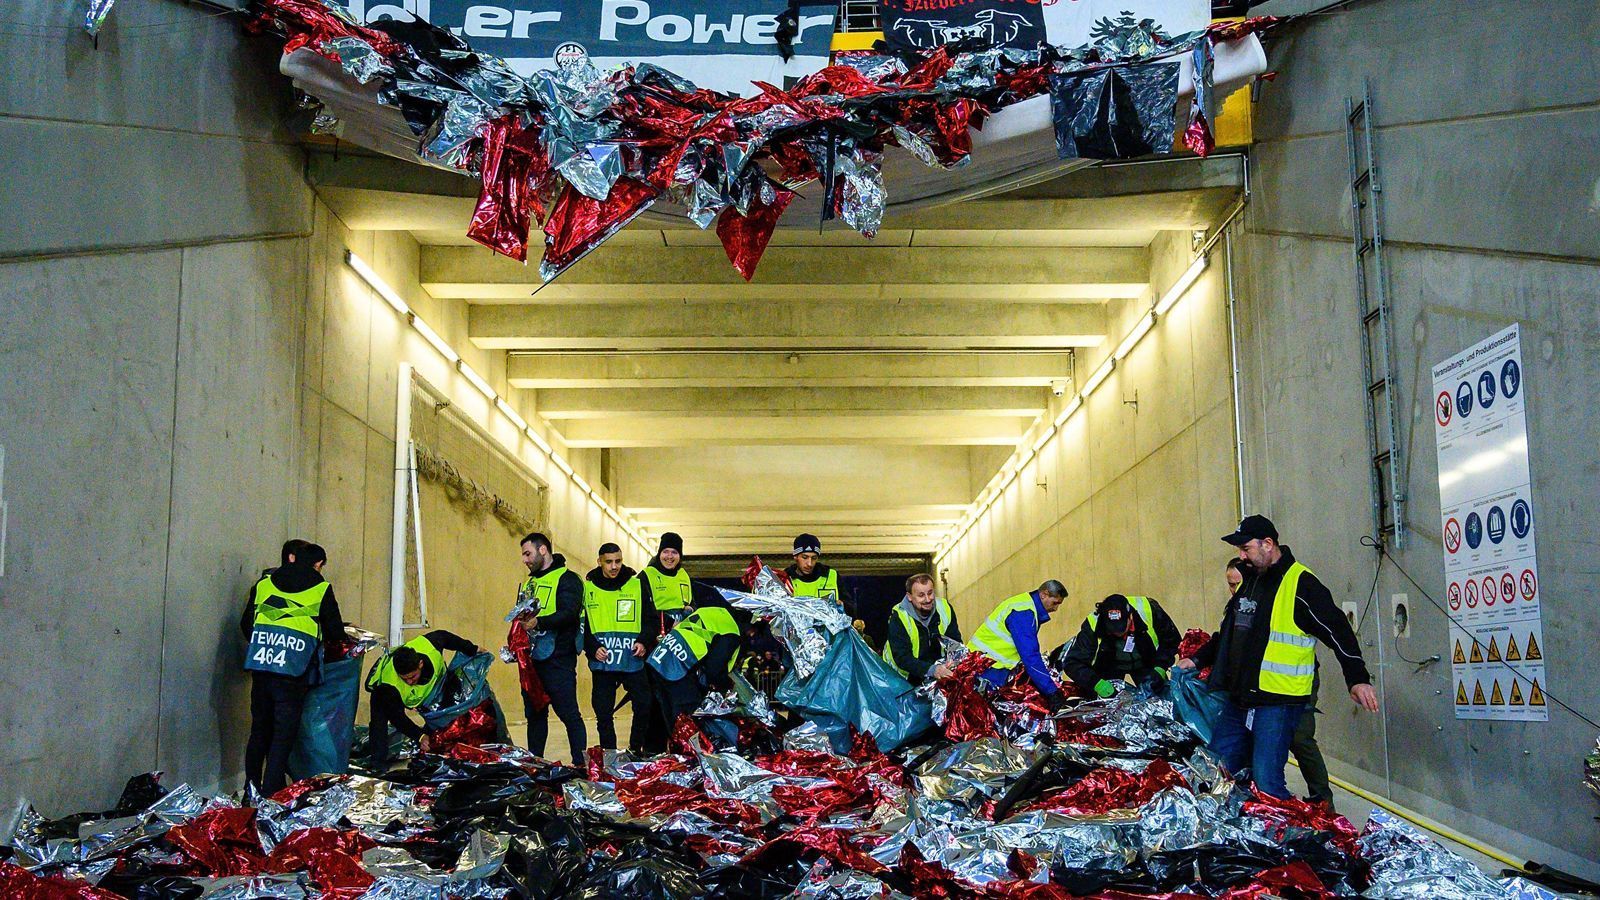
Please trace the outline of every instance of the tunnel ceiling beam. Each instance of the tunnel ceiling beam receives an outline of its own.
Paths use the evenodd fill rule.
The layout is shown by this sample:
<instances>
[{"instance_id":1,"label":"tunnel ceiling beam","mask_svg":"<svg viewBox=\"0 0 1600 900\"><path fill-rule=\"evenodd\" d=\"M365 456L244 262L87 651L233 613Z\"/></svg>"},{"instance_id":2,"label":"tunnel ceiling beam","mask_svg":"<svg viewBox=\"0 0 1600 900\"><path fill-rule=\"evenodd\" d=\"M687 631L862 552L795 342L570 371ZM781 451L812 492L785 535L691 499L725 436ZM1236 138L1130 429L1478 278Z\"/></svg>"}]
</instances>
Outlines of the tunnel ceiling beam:
<instances>
[{"instance_id":1,"label":"tunnel ceiling beam","mask_svg":"<svg viewBox=\"0 0 1600 900\"><path fill-rule=\"evenodd\" d=\"M1020 353L996 349L988 351L906 353L902 352L702 353L568 353L513 355L507 360L507 376L512 386L527 389L603 388L789 388L798 384L814 387L1045 387L1072 374L1073 359L1070 351Z\"/></svg>"}]
</instances>

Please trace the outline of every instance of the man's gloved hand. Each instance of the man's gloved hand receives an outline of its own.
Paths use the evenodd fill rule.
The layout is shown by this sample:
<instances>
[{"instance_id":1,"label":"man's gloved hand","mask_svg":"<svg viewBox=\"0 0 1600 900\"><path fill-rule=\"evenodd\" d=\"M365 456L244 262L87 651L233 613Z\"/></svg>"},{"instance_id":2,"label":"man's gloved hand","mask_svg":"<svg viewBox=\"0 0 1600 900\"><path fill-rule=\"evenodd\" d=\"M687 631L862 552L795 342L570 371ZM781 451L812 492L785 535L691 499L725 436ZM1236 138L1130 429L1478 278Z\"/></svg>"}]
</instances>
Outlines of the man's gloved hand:
<instances>
[{"instance_id":1,"label":"man's gloved hand","mask_svg":"<svg viewBox=\"0 0 1600 900\"><path fill-rule=\"evenodd\" d=\"M1102 679L1095 684L1094 689L1097 696L1103 699L1112 697L1116 691L1115 685L1110 681Z\"/></svg>"},{"instance_id":2,"label":"man's gloved hand","mask_svg":"<svg viewBox=\"0 0 1600 900\"><path fill-rule=\"evenodd\" d=\"M1065 691L1058 691L1045 695L1044 699L1050 711L1054 713L1061 710L1066 704L1066 700Z\"/></svg>"}]
</instances>

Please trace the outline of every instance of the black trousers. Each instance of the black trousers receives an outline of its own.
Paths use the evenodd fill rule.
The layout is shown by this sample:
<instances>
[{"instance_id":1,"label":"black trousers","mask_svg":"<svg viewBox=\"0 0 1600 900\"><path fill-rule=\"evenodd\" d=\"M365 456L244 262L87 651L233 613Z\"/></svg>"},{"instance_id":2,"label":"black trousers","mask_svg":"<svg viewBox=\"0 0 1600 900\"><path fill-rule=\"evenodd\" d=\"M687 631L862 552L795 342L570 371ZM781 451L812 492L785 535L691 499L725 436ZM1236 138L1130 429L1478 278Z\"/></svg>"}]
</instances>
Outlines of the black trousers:
<instances>
[{"instance_id":1,"label":"black trousers","mask_svg":"<svg viewBox=\"0 0 1600 900\"><path fill-rule=\"evenodd\" d=\"M705 699L706 688L701 685L697 673L691 672L683 678L673 681L665 680L652 671L651 678L661 719L665 724L668 736L679 715L693 713Z\"/></svg>"},{"instance_id":2,"label":"black trousers","mask_svg":"<svg viewBox=\"0 0 1600 900\"><path fill-rule=\"evenodd\" d=\"M618 688L624 689L632 710L632 721L627 750L641 753L645 748L654 702L645 671L624 673L592 669L591 703L596 719L599 746L606 749L617 749L614 713Z\"/></svg>"},{"instance_id":3,"label":"black trousers","mask_svg":"<svg viewBox=\"0 0 1600 900\"><path fill-rule=\"evenodd\" d=\"M584 754L587 747L586 724L578 704L576 678L576 655L563 655L532 663L550 701L549 707L534 710L523 695L527 722L528 749L544 758L548 734L548 715L552 708L566 729L573 764L581 769L584 765Z\"/></svg>"},{"instance_id":4,"label":"black trousers","mask_svg":"<svg viewBox=\"0 0 1600 900\"><path fill-rule=\"evenodd\" d=\"M299 733L302 713L309 685L302 679L257 672L252 674L251 701L251 727L245 750L245 778L265 795L272 795L287 784L287 762Z\"/></svg>"},{"instance_id":5,"label":"black trousers","mask_svg":"<svg viewBox=\"0 0 1600 900\"><path fill-rule=\"evenodd\" d=\"M1308 706L1301 715L1291 741L1290 752L1294 757L1307 784L1309 799L1316 801L1334 802L1327 766L1315 736L1316 709Z\"/></svg>"}]
</instances>

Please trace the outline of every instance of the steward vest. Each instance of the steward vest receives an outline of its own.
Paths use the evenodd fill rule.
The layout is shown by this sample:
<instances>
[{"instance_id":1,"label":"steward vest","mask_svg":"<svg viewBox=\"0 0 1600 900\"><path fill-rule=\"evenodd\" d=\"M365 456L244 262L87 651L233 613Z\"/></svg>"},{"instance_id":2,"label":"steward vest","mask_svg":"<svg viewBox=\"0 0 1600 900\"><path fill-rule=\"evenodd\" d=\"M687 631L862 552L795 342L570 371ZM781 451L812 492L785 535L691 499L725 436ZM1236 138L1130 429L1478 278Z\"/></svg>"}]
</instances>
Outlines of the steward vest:
<instances>
[{"instance_id":1,"label":"steward vest","mask_svg":"<svg viewBox=\"0 0 1600 900\"><path fill-rule=\"evenodd\" d=\"M838 590L838 571L830 568L825 576L811 581L803 581L801 576L796 575L790 579L794 597L817 597L825 599L837 606L842 606Z\"/></svg>"},{"instance_id":2,"label":"steward vest","mask_svg":"<svg viewBox=\"0 0 1600 900\"><path fill-rule=\"evenodd\" d=\"M556 594L560 580L569 570L564 566L554 568L536 577L531 574L525 579L518 591L518 605L531 598L537 600L536 615L541 618L553 614L557 608ZM556 633L541 627L530 633L530 657L536 661L543 661L556 655ZM577 648L581 648L581 628L577 635Z\"/></svg>"},{"instance_id":3,"label":"steward vest","mask_svg":"<svg viewBox=\"0 0 1600 900\"><path fill-rule=\"evenodd\" d=\"M409 709L415 709L424 705L438 688L444 678L445 668L442 652L425 637L419 635L401 646L413 650L422 656L431 667L431 674L428 680L413 685L406 683L394 669L392 650L383 655L368 676L366 687L369 692L381 685L388 685L396 689L404 706Z\"/></svg>"},{"instance_id":4,"label":"steward vest","mask_svg":"<svg viewBox=\"0 0 1600 900\"><path fill-rule=\"evenodd\" d=\"M698 666L708 651L713 640L720 635L739 635L740 629L729 611L721 607L709 606L694 611L663 638L648 658L649 663L665 680L674 681L682 679ZM733 673L740 654L735 650L728 662L728 671Z\"/></svg>"},{"instance_id":5,"label":"steward vest","mask_svg":"<svg viewBox=\"0 0 1600 900\"><path fill-rule=\"evenodd\" d=\"M295 677L305 675L315 661L321 641L320 613L322 601L331 586L325 581L299 592L287 593L275 588L270 576L259 579L254 588L254 616L252 630L246 646L245 670Z\"/></svg>"},{"instance_id":6,"label":"steward vest","mask_svg":"<svg viewBox=\"0 0 1600 900\"><path fill-rule=\"evenodd\" d=\"M1020 664L1021 657L1006 621L1008 616L1017 611L1025 611L1032 617L1036 628L1038 624L1037 605L1031 593L1023 593L1007 599L996 608L974 634L968 645L971 650L982 653L994 661L994 668L1010 670Z\"/></svg>"},{"instance_id":7,"label":"steward vest","mask_svg":"<svg viewBox=\"0 0 1600 900\"><path fill-rule=\"evenodd\" d=\"M1264 692L1295 697L1312 696L1316 674L1315 639L1307 634L1297 625L1294 615L1298 585L1301 575L1310 571L1296 561L1285 572L1276 592L1270 618L1270 632L1259 672L1258 689Z\"/></svg>"},{"instance_id":8,"label":"steward vest","mask_svg":"<svg viewBox=\"0 0 1600 900\"><path fill-rule=\"evenodd\" d=\"M645 578L649 581L654 609L664 617L665 631L688 616L692 603L692 590L690 578L685 568L680 565L675 574L667 575L652 565L646 565L643 572Z\"/></svg>"},{"instance_id":9,"label":"steward vest","mask_svg":"<svg viewBox=\"0 0 1600 900\"><path fill-rule=\"evenodd\" d=\"M913 658L921 658L921 629L917 622L909 600L904 599L892 608L891 628L897 621L909 637L910 651ZM952 611L947 601L937 597L932 624L936 637L942 637L948 628L952 618ZM904 677L908 675L908 669L895 659L890 642L886 638L881 654L882 658Z\"/></svg>"},{"instance_id":10,"label":"steward vest","mask_svg":"<svg viewBox=\"0 0 1600 900\"><path fill-rule=\"evenodd\" d=\"M589 581L584 583L584 598L585 616L589 632L608 653L607 661L590 660L591 671L636 672L643 668L644 661L634 655L633 651L642 629L642 582L634 575L616 590L606 590Z\"/></svg>"}]
</instances>

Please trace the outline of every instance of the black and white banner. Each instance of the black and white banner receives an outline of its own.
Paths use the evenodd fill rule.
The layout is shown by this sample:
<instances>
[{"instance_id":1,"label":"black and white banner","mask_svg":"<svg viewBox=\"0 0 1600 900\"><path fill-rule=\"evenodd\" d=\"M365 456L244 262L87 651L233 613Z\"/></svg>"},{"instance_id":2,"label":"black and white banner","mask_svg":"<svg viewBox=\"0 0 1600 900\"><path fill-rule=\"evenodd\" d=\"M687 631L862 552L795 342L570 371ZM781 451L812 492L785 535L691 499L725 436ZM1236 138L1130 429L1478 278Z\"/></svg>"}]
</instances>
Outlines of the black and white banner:
<instances>
[{"instance_id":1,"label":"black and white banner","mask_svg":"<svg viewBox=\"0 0 1600 900\"><path fill-rule=\"evenodd\" d=\"M690 80L698 86L745 95L757 93L751 82L761 80L779 86L826 66L836 18L830 7L802 7L793 56L786 64L779 54L776 36L779 14L787 6L785 0L495 0L491 3L462 0L349 0L349 11L360 21L419 18L458 34L476 50L504 58L520 75L555 67L557 55L564 59L586 56L603 71L626 64L653 63Z\"/></svg>"},{"instance_id":2,"label":"black and white banner","mask_svg":"<svg viewBox=\"0 0 1600 900\"><path fill-rule=\"evenodd\" d=\"M940 45L977 40L980 44L1033 50L1041 43L1070 48L1080 47L1098 38L1097 30L1115 29L1117 23L1152 19L1166 34L1175 36L1203 28L1210 22L1210 0L879 0L879 10L886 39L894 48L927 50Z\"/></svg>"}]
</instances>

